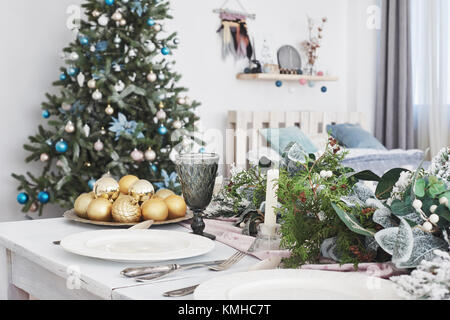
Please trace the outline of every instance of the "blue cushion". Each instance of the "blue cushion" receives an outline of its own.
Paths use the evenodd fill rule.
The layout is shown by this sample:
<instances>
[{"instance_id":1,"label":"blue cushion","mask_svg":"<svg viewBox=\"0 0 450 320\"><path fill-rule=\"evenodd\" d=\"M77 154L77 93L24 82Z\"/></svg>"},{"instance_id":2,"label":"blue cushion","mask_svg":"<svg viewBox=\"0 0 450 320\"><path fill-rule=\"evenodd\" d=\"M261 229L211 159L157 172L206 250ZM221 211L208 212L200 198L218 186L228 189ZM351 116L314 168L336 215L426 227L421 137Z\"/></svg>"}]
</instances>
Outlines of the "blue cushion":
<instances>
[{"instance_id":1,"label":"blue cushion","mask_svg":"<svg viewBox=\"0 0 450 320\"><path fill-rule=\"evenodd\" d=\"M327 125L326 130L331 133L331 136L337 140L340 144L348 148L376 149L381 150L387 150L372 134L362 129L360 125L356 124L352 124L346 123L347 124Z\"/></svg>"},{"instance_id":2,"label":"blue cushion","mask_svg":"<svg viewBox=\"0 0 450 320\"><path fill-rule=\"evenodd\" d=\"M311 140L297 127L288 127L290 128L266 129L261 129L260 132L264 137L271 145L271 148L278 152L281 156L285 150L289 143L293 142L297 143L303 147L307 153L316 153L318 150Z\"/></svg>"}]
</instances>

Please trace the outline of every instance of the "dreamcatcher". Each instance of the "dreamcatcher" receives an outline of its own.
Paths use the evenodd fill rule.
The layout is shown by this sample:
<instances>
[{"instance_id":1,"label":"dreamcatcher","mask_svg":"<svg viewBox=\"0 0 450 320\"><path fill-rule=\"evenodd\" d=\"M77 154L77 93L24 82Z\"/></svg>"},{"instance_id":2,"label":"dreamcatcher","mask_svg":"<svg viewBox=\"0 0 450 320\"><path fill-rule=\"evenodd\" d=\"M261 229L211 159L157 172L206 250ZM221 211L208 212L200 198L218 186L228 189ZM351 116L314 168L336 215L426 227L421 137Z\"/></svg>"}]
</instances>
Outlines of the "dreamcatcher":
<instances>
[{"instance_id":1,"label":"dreamcatcher","mask_svg":"<svg viewBox=\"0 0 450 320\"><path fill-rule=\"evenodd\" d=\"M223 59L231 53L236 59L243 58L247 58L251 60L253 55L254 50L250 39L247 24L247 19L255 19L255 14L248 14L239 0L236 0L242 11L237 11L224 8L230 0L226 0L220 9L213 10L218 13L221 20L221 25L217 32L221 34L222 40L222 51Z\"/></svg>"}]
</instances>

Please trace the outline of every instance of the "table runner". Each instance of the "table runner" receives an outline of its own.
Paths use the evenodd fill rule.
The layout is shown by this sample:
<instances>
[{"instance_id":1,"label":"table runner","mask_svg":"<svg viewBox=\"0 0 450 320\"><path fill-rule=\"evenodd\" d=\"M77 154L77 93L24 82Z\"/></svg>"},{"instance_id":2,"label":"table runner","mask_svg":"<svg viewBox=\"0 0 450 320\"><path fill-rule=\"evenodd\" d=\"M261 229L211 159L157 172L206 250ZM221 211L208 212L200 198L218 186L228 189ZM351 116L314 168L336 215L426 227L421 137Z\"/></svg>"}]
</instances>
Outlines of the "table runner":
<instances>
[{"instance_id":1,"label":"table runner","mask_svg":"<svg viewBox=\"0 0 450 320\"><path fill-rule=\"evenodd\" d=\"M205 232L212 234L216 236L216 240L236 249L247 253L261 260L266 260L272 257L288 258L290 254L288 250L265 251L253 252L248 252L255 239L254 237L242 234L242 229L233 225L234 219L204 219L206 227ZM346 272L354 272L365 273L371 276L387 279L393 276L406 273L406 270L397 268L391 262L385 263L360 263L357 270L353 264L336 264L334 261L322 259L323 264L315 264L303 265L300 269ZM182 221L181 225L190 229L190 224Z\"/></svg>"}]
</instances>

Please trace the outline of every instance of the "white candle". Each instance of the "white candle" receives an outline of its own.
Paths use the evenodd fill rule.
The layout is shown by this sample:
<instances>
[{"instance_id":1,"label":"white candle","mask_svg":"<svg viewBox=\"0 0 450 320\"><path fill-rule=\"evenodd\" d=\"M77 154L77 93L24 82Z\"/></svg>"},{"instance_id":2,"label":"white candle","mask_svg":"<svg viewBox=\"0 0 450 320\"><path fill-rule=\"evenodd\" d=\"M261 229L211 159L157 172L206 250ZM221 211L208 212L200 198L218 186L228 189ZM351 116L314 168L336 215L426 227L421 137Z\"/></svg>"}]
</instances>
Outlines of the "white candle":
<instances>
[{"instance_id":1,"label":"white candle","mask_svg":"<svg viewBox=\"0 0 450 320\"><path fill-rule=\"evenodd\" d=\"M277 182L275 181L279 179L279 169L272 169L267 172L267 189L266 193L265 216L265 223L264 221L265 226L271 229L275 227L276 223L276 217L275 208L278 202L276 193L278 188Z\"/></svg>"}]
</instances>

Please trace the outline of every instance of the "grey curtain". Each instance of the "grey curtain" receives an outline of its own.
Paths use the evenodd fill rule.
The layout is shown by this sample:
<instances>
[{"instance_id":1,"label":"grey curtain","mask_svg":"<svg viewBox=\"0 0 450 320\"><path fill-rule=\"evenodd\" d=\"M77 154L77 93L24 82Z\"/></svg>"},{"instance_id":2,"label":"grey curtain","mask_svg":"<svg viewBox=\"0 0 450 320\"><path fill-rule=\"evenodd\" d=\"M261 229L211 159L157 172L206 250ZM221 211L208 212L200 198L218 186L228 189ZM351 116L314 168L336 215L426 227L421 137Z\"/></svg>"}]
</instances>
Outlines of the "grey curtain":
<instances>
[{"instance_id":1,"label":"grey curtain","mask_svg":"<svg viewBox=\"0 0 450 320\"><path fill-rule=\"evenodd\" d=\"M414 148L414 131L412 87L412 69L410 28L410 0L382 0L382 28L380 32L379 45L378 70L375 122L375 136L389 149L409 149Z\"/></svg>"}]
</instances>

